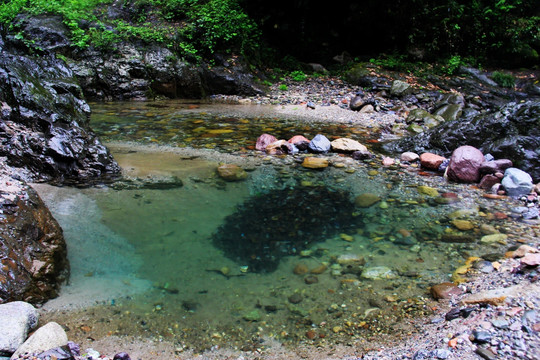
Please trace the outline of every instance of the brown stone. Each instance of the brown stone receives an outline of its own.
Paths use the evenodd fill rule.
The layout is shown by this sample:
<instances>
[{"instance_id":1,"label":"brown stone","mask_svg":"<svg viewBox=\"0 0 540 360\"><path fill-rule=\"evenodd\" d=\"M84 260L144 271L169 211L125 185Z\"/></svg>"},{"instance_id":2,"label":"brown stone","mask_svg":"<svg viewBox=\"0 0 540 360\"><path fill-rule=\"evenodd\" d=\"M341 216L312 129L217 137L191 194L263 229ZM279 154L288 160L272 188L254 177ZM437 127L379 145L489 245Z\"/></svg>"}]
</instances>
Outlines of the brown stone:
<instances>
[{"instance_id":1,"label":"brown stone","mask_svg":"<svg viewBox=\"0 0 540 360\"><path fill-rule=\"evenodd\" d=\"M329 166L329 164L328 160L323 158L313 157L309 156L311 157L305 157L302 163L302 166L306 168L315 169L321 169L325 168Z\"/></svg>"},{"instance_id":2,"label":"brown stone","mask_svg":"<svg viewBox=\"0 0 540 360\"><path fill-rule=\"evenodd\" d=\"M221 178L227 181L238 181L243 180L247 178L247 174L240 166L233 164L225 164L221 165L217 168L218 174Z\"/></svg>"},{"instance_id":3,"label":"brown stone","mask_svg":"<svg viewBox=\"0 0 540 360\"><path fill-rule=\"evenodd\" d=\"M40 304L57 296L60 285L66 280L69 274L66 246L62 230L59 225L38 195L32 188L23 183L8 177L0 177L0 209L5 217L5 221L0 221L0 292L0 303L14 301L24 301L34 304Z\"/></svg>"},{"instance_id":4,"label":"brown stone","mask_svg":"<svg viewBox=\"0 0 540 360\"><path fill-rule=\"evenodd\" d=\"M260 135L256 142L256 149L260 151L265 151L267 146L272 143L278 140L275 136L268 134L263 134L261 135Z\"/></svg>"},{"instance_id":5,"label":"brown stone","mask_svg":"<svg viewBox=\"0 0 540 360\"><path fill-rule=\"evenodd\" d=\"M305 264L301 263L300 263L296 265L293 270L293 273L297 275L303 275L307 273L308 273L309 269L308 268Z\"/></svg>"},{"instance_id":6,"label":"brown stone","mask_svg":"<svg viewBox=\"0 0 540 360\"><path fill-rule=\"evenodd\" d=\"M454 296L456 296L462 294L462 290L453 283L449 282L443 282L445 283L438 284L431 287L430 291L434 299L448 299Z\"/></svg>"},{"instance_id":7,"label":"brown stone","mask_svg":"<svg viewBox=\"0 0 540 360\"><path fill-rule=\"evenodd\" d=\"M432 153L424 153L420 155L420 159L421 165L424 168L434 170L438 170L439 166L441 165L446 158Z\"/></svg>"},{"instance_id":8,"label":"brown stone","mask_svg":"<svg viewBox=\"0 0 540 360\"><path fill-rule=\"evenodd\" d=\"M378 202L381 200L379 196L375 194L369 193L364 193L359 195L355 198L355 202L356 206L360 207L365 208L369 207Z\"/></svg>"},{"instance_id":9,"label":"brown stone","mask_svg":"<svg viewBox=\"0 0 540 360\"><path fill-rule=\"evenodd\" d=\"M466 145L459 147L453 152L448 165L447 172L448 179L453 181L465 183L477 183L480 179L480 167L484 162L484 156L481 151L474 147Z\"/></svg>"},{"instance_id":10,"label":"brown stone","mask_svg":"<svg viewBox=\"0 0 540 360\"><path fill-rule=\"evenodd\" d=\"M500 180L497 176L490 174L483 176L478 187L485 190L489 190L496 184L500 183L501 179Z\"/></svg>"},{"instance_id":11,"label":"brown stone","mask_svg":"<svg viewBox=\"0 0 540 360\"><path fill-rule=\"evenodd\" d=\"M314 275L309 275L304 278L304 282L309 285L313 284L318 283L318 277Z\"/></svg>"}]
</instances>

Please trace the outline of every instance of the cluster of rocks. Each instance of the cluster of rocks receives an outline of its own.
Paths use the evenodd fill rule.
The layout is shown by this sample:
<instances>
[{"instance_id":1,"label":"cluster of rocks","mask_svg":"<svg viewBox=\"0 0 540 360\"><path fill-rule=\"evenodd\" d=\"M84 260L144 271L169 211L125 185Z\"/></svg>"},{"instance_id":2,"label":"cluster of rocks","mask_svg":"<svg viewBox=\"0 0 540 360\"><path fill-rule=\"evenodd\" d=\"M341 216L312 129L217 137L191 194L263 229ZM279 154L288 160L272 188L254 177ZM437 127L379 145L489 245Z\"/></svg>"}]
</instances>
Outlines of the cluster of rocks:
<instances>
[{"instance_id":1,"label":"cluster of rocks","mask_svg":"<svg viewBox=\"0 0 540 360\"><path fill-rule=\"evenodd\" d=\"M472 146L464 145L455 149L450 158L429 152L419 154L412 152L405 152L401 154L399 160L382 155L382 166L394 166L398 164L403 167L414 165L423 169L439 173L452 182L477 184L479 188L487 191L485 197L499 199L508 196L524 201L526 206L519 211L520 217L527 220L540 217L538 206L538 196L540 192L540 184L535 185L530 174L513 166L513 162L508 159L496 159L490 154L485 155L478 149ZM300 153L309 154L326 154L330 152L350 154L355 160L370 160L376 158L366 146L351 138L340 138L330 141L326 136L319 134L310 140L301 135L296 135L287 140L282 139L278 140L275 136L268 134L261 134L256 141L256 149L270 155L295 155ZM313 169L325 169L330 163L326 157L305 156L302 161L302 167Z\"/></svg>"},{"instance_id":2,"label":"cluster of rocks","mask_svg":"<svg viewBox=\"0 0 540 360\"><path fill-rule=\"evenodd\" d=\"M73 342L68 341L68 337L63 327L55 322L49 322L39 327L39 314L35 307L26 302L16 301L0 305L0 322L2 326L0 333L0 359L12 360L23 359L48 360L52 359L75 360L95 360L99 359L110 360L111 358L101 355L91 348L82 353L79 345ZM129 354L123 352L114 355L113 360L130 360Z\"/></svg>"},{"instance_id":3,"label":"cluster of rocks","mask_svg":"<svg viewBox=\"0 0 540 360\"><path fill-rule=\"evenodd\" d=\"M404 358L421 359L450 359L454 358L465 359L537 359L540 352L540 343L537 335L540 330L540 314L538 310L540 303L540 292L537 284L540 261L540 253L537 247L522 244L519 248L506 254L506 259L494 263L494 267L488 272L471 267L470 271L476 278L464 284L444 283L431 286L431 294L438 302L436 313L418 336L422 338L421 342L412 342L416 345L401 344L390 350L384 351L374 351L364 355L363 359L398 358L403 354L409 354Z\"/></svg>"},{"instance_id":4,"label":"cluster of rocks","mask_svg":"<svg viewBox=\"0 0 540 360\"><path fill-rule=\"evenodd\" d=\"M366 146L353 139L347 138L340 138L330 141L324 134L318 134L310 140L302 135L296 135L287 140L282 139L278 140L275 136L268 134L261 134L256 141L256 150L263 151L269 155L281 155L288 154L293 155L301 153L322 154L326 154L330 152L351 154L352 157L358 160L372 158L373 154L368 150ZM304 157L303 167L317 169L328 167L329 163L325 158L311 157Z\"/></svg>"}]
</instances>

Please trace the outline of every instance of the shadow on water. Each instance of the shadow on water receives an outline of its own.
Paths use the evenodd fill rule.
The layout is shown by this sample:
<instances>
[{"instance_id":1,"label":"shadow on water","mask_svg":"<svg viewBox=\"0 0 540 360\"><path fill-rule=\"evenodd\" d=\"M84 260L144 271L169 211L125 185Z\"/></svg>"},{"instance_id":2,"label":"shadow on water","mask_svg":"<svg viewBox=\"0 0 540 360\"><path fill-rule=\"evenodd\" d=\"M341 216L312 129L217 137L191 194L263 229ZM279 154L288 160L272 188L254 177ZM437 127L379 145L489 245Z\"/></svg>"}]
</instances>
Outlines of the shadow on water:
<instances>
[{"instance_id":1,"label":"shadow on water","mask_svg":"<svg viewBox=\"0 0 540 360\"><path fill-rule=\"evenodd\" d=\"M355 207L350 194L340 190L332 190L324 186L308 187L296 186L298 187L275 190L250 198L239 206L234 213L226 217L224 222L213 235L213 243L225 252L226 256L240 263L249 266L249 271L260 272L270 272L276 269L281 258L288 255L296 255L315 243L323 241L340 233L355 232L360 226L360 218L354 215Z\"/></svg>"}]
</instances>

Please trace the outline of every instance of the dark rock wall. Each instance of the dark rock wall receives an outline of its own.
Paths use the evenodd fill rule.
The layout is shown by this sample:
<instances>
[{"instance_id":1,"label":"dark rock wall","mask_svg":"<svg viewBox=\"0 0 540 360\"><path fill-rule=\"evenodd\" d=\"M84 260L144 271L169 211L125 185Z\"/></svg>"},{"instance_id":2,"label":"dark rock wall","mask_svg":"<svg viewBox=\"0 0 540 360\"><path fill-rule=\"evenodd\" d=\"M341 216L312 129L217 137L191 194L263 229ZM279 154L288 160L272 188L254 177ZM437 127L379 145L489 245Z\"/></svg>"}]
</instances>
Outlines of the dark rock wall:
<instances>
[{"instance_id":1,"label":"dark rock wall","mask_svg":"<svg viewBox=\"0 0 540 360\"><path fill-rule=\"evenodd\" d=\"M90 106L86 103L81 89L70 68L61 60L46 52L38 55L28 54L23 46L4 39L0 36L0 133L0 156L5 156L9 166L26 169L32 174L32 180L84 181L89 179L119 173L119 167L106 149L99 141L89 126Z\"/></svg>"}]
</instances>

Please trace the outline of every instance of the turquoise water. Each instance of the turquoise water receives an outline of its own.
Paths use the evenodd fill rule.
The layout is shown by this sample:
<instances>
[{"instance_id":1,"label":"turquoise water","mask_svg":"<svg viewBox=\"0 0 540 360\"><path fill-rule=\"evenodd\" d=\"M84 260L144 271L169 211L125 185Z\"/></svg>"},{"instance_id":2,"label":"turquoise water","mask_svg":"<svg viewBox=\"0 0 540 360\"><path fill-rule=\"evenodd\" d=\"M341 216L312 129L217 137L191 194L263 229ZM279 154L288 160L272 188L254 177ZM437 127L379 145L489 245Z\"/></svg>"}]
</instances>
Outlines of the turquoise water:
<instances>
[{"instance_id":1,"label":"turquoise water","mask_svg":"<svg viewBox=\"0 0 540 360\"><path fill-rule=\"evenodd\" d=\"M440 177L424 178L399 168L384 168L376 164L360 163L346 157L331 156L332 166L322 171L308 171L289 158L268 158L247 150L259 130L251 130L252 119L208 116L202 105L196 109L178 106L156 108L156 113L141 112L149 104L94 104L93 128L103 137L129 178L138 180L177 177L183 185L164 189L151 189L143 187L107 186L81 189L40 186L38 190L64 229L72 268L72 279L61 297L47 305L51 310L78 304L81 308L55 315L77 330L72 334L82 342L110 335L136 335L173 341L181 346L201 350L217 345L242 349L262 345L257 339L270 338L291 346L301 341L316 344L340 343L387 334L399 335L409 330L400 325L405 319L431 313L429 286L451 279L453 272L472 256L503 254L503 244L481 244L481 224L501 227L490 215L490 210L475 190L446 182ZM238 182L225 182L216 175L216 166L231 159L220 155L228 149L237 149L247 149L235 159L248 170L248 179ZM418 185L428 185L442 192L459 192L459 202L444 204L418 191ZM182 123L194 125L194 118L207 129L235 130L200 139L184 129ZM451 222L453 213L459 210L475 226L472 231L460 231ZM355 207L355 199L366 192L378 196L380 201L369 207ZM290 132L291 122L275 119L271 125L276 132ZM195 150L215 143L219 151ZM367 270L383 273L377 280L369 277ZM221 135L235 136L233 144ZM81 317L90 329L81 327ZM448 242L458 238L467 242Z\"/></svg>"}]
</instances>

